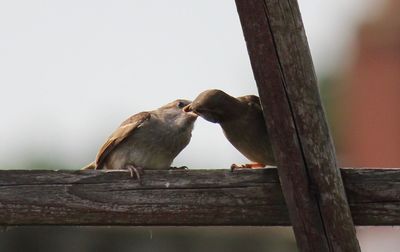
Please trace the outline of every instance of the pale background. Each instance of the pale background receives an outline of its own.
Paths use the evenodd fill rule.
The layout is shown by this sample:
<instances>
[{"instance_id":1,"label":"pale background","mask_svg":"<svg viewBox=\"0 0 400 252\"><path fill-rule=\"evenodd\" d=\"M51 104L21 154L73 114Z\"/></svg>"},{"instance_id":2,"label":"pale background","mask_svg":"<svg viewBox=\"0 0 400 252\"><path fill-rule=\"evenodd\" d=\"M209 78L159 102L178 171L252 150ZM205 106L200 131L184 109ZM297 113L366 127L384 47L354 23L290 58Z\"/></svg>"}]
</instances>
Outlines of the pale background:
<instances>
[{"instance_id":1,"label":"pale background","mask_svg":"<svg viewBox=\"0 0 400 252\"><path fill-rule=\"evenodd\" d=\"M0 113L2 117L0 128L1 139L0 150L0 163L2 168L23 168L40 166L44 162L55 162L53 168L67 168L76 169L91 161L107 136L127 117L140 111L153 109L177 98L194 99L199 92L211 88L218 88L236 96L257 93L234 1L230 0L212 0L190 1L184 0L162 1L130 1L126 0L106 1L81 0L69 1L53 1L2 0L0 4ZM380 0L322 1L301 0L300 5L317 73L321 76L329 74L342 64L341 57L345 54L358 23L370 14L370 10L379 5ZM228 168L232 162L246 162L245 158L226 141L218 126L198 119L191 143L175 160L175 166L185 165L194 168Z\"/></svg>"},{"instance_id":2,"label":"pale background","mask_svg":"<svg viewBox=\"0 0 400 252\"><path fill-rule=\"evenodd\" d=\"M140 111L154 109L176 98L194 99L200 91L211 88L218 88L236 96L257 93L239 21L233 0L196 0L144 1L134 0L97 1L91 0L54 1L0 0L0 112L2 119L0 125L0 169L44 168L49 169L78 169L93 159L99 147L110 133L127 117ZM380 14L384 1L379 0L325 1L299 0L300 7L317 74L322 83L343 73L352 62L357 49L355 43L360 25ZM218 125L211 124L199 119L196 124L191 143L175 160L174 165L178 166L185 165L191 168L228 168L232 162L246 162L245 158L226 141ZM398 251L398 232L389 232L395 229L382 227L373 229L363 228L358 230L359 238L364 251ZM40 231L28 232L28 238L33 233L45 233L45 228ZM16 235L17 244L25 231ZM72 231L68 237L80 234ZM59 230L60 238L65 236Z\"/></svg>"}]
</instances>

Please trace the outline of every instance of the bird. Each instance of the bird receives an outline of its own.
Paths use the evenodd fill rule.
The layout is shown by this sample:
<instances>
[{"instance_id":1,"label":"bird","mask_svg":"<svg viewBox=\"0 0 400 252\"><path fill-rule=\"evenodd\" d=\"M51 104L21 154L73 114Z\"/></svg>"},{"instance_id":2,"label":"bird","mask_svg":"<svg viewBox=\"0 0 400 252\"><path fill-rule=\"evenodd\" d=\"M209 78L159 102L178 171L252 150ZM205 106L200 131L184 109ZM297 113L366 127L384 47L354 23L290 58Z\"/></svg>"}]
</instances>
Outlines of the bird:
<instances>
[{"instance_id":1,"label":"bird","mask_svg":"<svg viewBox=\"0 0 400 252\"><path fill-rule=\"evenodd\" d=\"M182 99L178 99L152 111L141 112L134 115L125 120L110 136L101 147L96 156L95 161L82 168L82 170L92 169L110 171L130 171L132 178L134 172L139 180L143 170L149 169L160 170L165 170L178 167L170 167L176 156L189 144L193 128L198 115L184 109L191 101Z\"/></svg>"},{"instance_id":2,"label":"bird","mask_svg":"<svg viewBox=\"0 0 400 252\"><path fill-rule=\"evenodd\" d=\"M272 148L268 131L266 127L259 97L252 95L248 95L235 98L220 90L216 89L210 89L202 92L196 97L190 105L185 108L186 111L192 111L209 122L218 123L221 127L225 136L232 145L249 160L254 163L238 165L233 163L230 169L245 168L261 168L267 165L275 166L276 163Z\"/></svg>"}]
</instances>

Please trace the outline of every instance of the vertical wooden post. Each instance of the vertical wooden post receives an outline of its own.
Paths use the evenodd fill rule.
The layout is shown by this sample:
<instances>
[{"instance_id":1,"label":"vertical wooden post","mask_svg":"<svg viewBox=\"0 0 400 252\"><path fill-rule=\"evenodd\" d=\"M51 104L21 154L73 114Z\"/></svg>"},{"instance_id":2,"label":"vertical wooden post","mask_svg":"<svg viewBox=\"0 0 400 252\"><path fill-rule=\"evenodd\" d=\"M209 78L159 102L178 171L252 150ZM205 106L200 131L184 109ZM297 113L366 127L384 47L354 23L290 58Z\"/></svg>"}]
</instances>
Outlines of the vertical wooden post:
<instances>
[{"instance_id":1,"label":"vertical wooden post","mask_svg":"<svg viewBox=\"0 0 400 252\"><path fill-rule=\"evenodd\" d=\"M278 162L278 171L283 191L288 208L291 221L300 251L360 251L340 172L337 167L335 152L319 96L316 78L298 5L296 0L235 0L239 14L262 104L267 127L270 133L274 151Z\"/></svg>"}]
</instances>

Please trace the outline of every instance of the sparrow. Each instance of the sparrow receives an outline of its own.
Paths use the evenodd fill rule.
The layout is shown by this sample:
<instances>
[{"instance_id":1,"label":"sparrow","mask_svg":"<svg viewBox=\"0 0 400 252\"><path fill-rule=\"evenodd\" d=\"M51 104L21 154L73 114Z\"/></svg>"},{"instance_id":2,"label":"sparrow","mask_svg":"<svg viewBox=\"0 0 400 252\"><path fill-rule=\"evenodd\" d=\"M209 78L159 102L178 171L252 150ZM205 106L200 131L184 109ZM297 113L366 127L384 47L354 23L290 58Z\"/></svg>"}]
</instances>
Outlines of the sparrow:
<instances>
[{"instance_id":1,"label":"sparrow","mask_svg":"<svg viewBox=\"0 0 400 252\"><path fill-rule=\"evenodd\" d=\"M214 89L201 92L190 105L185 108L186 111L192 111L208 121L219 124L222 128L224 134L230 143L247 158L254 163L240 165L232 164L231 169L242 168L260 168L269 165L276 165L269 136L266 127L259 97L252 95L248 95L235 98L220 90Z\"/></svg>"},{"instance_id":2,"label":"sparrow","mask_svg":"<svg viewBox=\"0 0 400 252\"><path fill-rule=\"evenodd\" d=\"M153 111L141 112L132 116L127 119L117 128L100 148L94 162L81 169L102 169L108 171L130 171L132 178L134 172L140 181L140 175L144 169L165 170L175 167L170 167L175 157L190 143L192 129L197 118L197 114L183 109L192 102L187 100L178 99L163 106Z\"/></svg>"}]
</instances>

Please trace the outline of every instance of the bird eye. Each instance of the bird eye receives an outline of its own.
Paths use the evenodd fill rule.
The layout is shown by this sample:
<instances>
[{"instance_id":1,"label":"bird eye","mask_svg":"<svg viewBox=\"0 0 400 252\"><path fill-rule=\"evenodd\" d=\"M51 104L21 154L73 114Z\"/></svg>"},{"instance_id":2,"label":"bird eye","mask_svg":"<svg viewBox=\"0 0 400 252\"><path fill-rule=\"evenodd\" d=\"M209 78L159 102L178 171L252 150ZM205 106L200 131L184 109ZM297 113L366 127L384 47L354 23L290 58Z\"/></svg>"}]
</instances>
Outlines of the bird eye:
<instances>
[{"instance_id":1,"label":"bird eye","mask_svg":"<svg viewBox=\"0 0 400 252\"><path fill-rule=\"evenodd\" d=\"M178 102L177 106L179 107L177 108L181 108L185 107L185 103L181 101L179 102Z\"/></svg>"}]
</instances>

